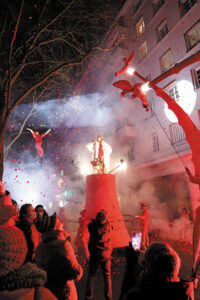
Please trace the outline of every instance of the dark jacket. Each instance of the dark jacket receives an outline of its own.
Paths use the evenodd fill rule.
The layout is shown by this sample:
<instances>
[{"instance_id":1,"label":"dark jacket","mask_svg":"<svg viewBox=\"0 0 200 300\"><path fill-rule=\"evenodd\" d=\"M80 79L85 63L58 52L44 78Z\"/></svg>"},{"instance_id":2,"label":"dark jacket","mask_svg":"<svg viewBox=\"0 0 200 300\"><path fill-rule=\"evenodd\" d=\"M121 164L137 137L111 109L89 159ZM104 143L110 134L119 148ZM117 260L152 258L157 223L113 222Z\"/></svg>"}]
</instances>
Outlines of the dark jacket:
<instances>
[{"instance_id":1,"label":"dark jacket","mask_svg":"<svg viewBox=\"0 0 200 300\"><path fill-rule=\"evenodd\" d=\"M34 224L29 221L30 220L25 219L21 220L20 218L19 221L17 221L15 226L22 230L26 239L27 243L28 250L25 262L34 262L35 260L35 251L39 243L40 239L40 234L37 230Z\"/></svg>"},{"instance_id":2,"label":"dark jacket","mask_svg":"<svg viewBox=\"0 0 200 300\"><path fill-rule=\"evenodd\" d=\"M143 283L139 286L141 287L131 289L125 296L122 300L133 300L131 299L138 300L170 300L194 300L194 297L193 282L187 282L182 281L178 282L174 282L156 283L149 282Z\"/></svg>"},{"instance_id":3,"label":"dark jacket","mask_svg":"<svg viewBox=\"0 0 200 300\"><path fill-rule=\"evenodd\" d=\"M65 293L67 282L74 279L79 279L82 275L82 268L78 263L72 247L70 242L67 240L65 235L57 230L53 230L42 234L42 241L39 245L36 251L36 261L39 266L47 272L48 281L47 282L46 287L50 289L54 293L58 299L62 299ZM73 298L76 299L76 294Z\"/></svg>"},{"instance_id":4,"label":"dark jacket","mask_svg":"<svg viewBox=\"0 0 200 300\"><path fill-rule=\"evenodd\" d=\"M100 256L103 258L110 258L112 251L112 246L110 238L112 227L108 222L103 223L95 219L93 221L88 224L88 228L90 235L90 237L88 247L91 256Z\"/></svg>"}]
</instances>

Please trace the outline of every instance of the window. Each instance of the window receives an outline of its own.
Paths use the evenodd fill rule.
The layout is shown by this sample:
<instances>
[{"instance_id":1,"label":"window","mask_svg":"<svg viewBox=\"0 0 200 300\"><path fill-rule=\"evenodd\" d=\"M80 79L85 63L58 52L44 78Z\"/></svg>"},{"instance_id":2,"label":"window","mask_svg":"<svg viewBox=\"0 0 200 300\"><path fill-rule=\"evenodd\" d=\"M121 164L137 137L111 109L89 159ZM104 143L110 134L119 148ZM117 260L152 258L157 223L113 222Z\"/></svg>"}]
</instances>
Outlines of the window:
<instances>
[{"instance_id":1,"label":"window","mask_svg":"<svg viewBox=\"0 0 200 300\"><path fill-rule=\"evenodd\" d=\"M176 84L172 85L168 90L168 93L171 98L172 98L177 102L178 102L180 97L178 92L177 85Z\"/></svg>"},{"instance_id":2,"label":"window","mask_svg":"<svg viewBox=\"0 0 200 300\"><path fill-rule=\"evenodd\" d=\"M135 160L135 154L134 147L130 147L128 153L128 160L130 161Z\"/></svg>"},{"instance_id":3,"label":"window","mask_svg":"<svg viewBox=\"0 0 200 300\"><path fill-rule=\"evenodd\" d=\"M158 42L162 40L167 34L169 30L168 31L168 26L165 18L157 28L156 30Z\"/></svg>"},{"instance_id":4,"label":"window","mask_svg":"<svg viewBox=\"0 0 200 300\"><path fill-rule=\"evenodd\" d=\"M152 138L153 152L158 152L160 150L158 136L156 132L154 132Z\"/></svg>"},{"instance_id":5,"label":"window","mask_svg":"<svg viewBox=\"0 0 200 300\"><path fill-rule=\"evenodd\" d=\"M165 2L167 0L153 0L152 3L153 13L155 14Z\"/></svg>"},{"instance_id":6,"label":"window","mask_svg":"<svg viewBox=\"0 0 200 300\"><path fill-rule=\"evenodd\" d=\"M151 116L152 117L153 117L155 112L155 108L154 99L151 99L149 102L149 109Z\"/></svg>"},{"instance_id":7,"label":"window","mask_svg":"<svg viewBox=\"0 0 200 300\"><path fill-rule=\"evenodd\" d=\"M173 144L180 142L185 140L185 134L181 126L177 123L174 123L169 126L172 128L170 128L172 139Z\"/></svg>"},{"instance_id":8,"label":"window","mask_svg":"<svg viewBox=\"0 0 200 300\"><path fill-rule=\"evenodd\" d=\"M191 72L194 88L196 89L200 88L200 68L198 69L191 70Z\"/></svg>"},{"instance_id":9,"label":"window","mask_svg":"<svg viewBox=\"0 0 200 300\"><path fill-rule=\"evenodd\" d=\"M146 40L139 48L139 54L140 60L144 59L147 55L148 51L147 49L147 45Z\"/></svg>"},{"instance_id":10,"label":"window","mask_svg":"<svg viewBox=\"0 0 200 300\"><path fill-rule=\"evenodd\" d=\"M143 17L141 17L137 23L135 27L136 28L136 32L137 36L139 36L143 33L145 29L145 25Z\"/></svg>"},{"instance_id":11,"label":"window","mask_svg":"<svg viewBox=\"0 0 200 300\"><path fill-rule=\"evenodd\" d=\"M181 17L185 15L190 9L197 1L198 0L180 0L178 1L180 13Z\"/></svg>"},{"instance_id":12,"label":"window","mask_svg":"<svg viewBox=\"0 0 200 300\"><path fill-rule=\"evenodd\" d=\"M148 74L145 78L149 80L150 82L151 80L151 74L149 72Z\"/></svg>"},{"instance_id":13,"label":"window","mask_svg":"<svg viewBox=\"0 0 200 300\"><path fill-rule=\"evenodd\" d=\"M186 42L187 50L189 50L194 47L194 46L200 42L200 21L198 21L189 31L185 33L185 38Z\"/></svg>"},{"instance_id":14,"label":"window","mask_svg":"<svg viewBox=\"0 0 200 300\"><path fill-rule=\"evenodd\" d=\"M172 67L174 63L172 53L170 48L160 59L161 69L162 72L164 72L171 68Z\"/></svg>"},{"instance_id":15,"label":"window","mask_svg":"<svg viewBox=\"0 0 200 300\"><path fill-rule=\"evenodd\" d=\"M168 85L164 87L164 91L172 98L177 102L178 102L180 97L178 91L177 84L176 86L176 81L174 81L168 84Z\"/></svg>"}]
</instances>

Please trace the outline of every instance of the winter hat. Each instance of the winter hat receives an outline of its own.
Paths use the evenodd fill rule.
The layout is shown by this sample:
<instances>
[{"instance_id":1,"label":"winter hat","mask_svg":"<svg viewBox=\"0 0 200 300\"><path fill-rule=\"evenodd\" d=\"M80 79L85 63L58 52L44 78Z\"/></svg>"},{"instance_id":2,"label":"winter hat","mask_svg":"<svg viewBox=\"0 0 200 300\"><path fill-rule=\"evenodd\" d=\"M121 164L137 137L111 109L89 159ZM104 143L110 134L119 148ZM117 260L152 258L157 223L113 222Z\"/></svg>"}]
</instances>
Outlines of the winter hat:
<instances>
[{"instance_id":1,"label":"winter hat","mask_svg":"<svg viewBox=\"0 0 200 300\"><path fill-rule=\"evenodd\" d=\"M10 195L10 194L7 190L4 195L0 194L0 225L1 225L7 222L13 215L13 206L12 201Z\"/></svg>"},{"instance_id":2,"label":"winter hat","mask_svg":"<svg viewBox=\"0 0 200 300\"><path fill-rule=\"evenodd\" d=\"M96 216L96 220L100 221L101 222L107 219L107 212L103 209L99 211Z\"/></svg>"},{"instance_id":3,"label":"winter hat","mask_svg":"<svg viewBox=\"0 0 200 300\"><path fill-rule=\"evenodd\" d=\"M140 202L140 206L145 206L146 208L146 203L144 202Z\"/></svg>"},{"instance_id":4,"label":"winter hat","mask_svg":"<svg viewBox=\"0 0 200 300\"><path fill-rule=\"evenodd\" d=\"M53 213L55 214L51 216L45 215L43 215L43 217L39 219L36 219L35 224L36 227L39 232L42 233L50 231L54 229L56 222L56 213Z\"/></svg>"},{"instance_id":5,"label":"winter hat","mask_svg":"<svg viewBox=\"0 0 200 300\"><path fill-rule=\"evenodd\" d=\"M26 257L27 251L27 246L25 238L22 231L16 227L14 226L10 226L2 225L4 226L0 226L0 276L6 275L8 273L15 270L22 266Z\"/></svg>"}]
</instances>

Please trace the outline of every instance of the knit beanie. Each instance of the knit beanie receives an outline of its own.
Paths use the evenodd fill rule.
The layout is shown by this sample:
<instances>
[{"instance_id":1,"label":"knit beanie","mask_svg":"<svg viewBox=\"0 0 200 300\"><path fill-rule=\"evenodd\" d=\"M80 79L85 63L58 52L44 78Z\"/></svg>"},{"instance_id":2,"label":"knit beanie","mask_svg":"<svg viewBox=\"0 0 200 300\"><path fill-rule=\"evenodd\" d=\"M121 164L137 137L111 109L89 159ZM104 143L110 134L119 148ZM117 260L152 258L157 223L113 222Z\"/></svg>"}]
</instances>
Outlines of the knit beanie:
<instances>
[{"instance_id":1,"label":"knit beanie","mask_svg":"<svg viewBox=\"0 0 200 300\"><path fill-rule=\"evenodd\" d=\"M0 276L2 276L21 267L24 262L27 252L27 246L25 238L22 231L16 227L14 226L10 227L12 226L1 225L0 228Z\"/></svg>"},{"instance_id":2,"label":"knit beanie","mask_svg":"<svg viewBox=\"0 0 200 300\"><path fill-rule=\"evenodd\" d=\"M0 225L1 225L7 222L13 215L13 206L12 201L10 195L10 194L7 190L4 195L0 194Z\"/></svg>"}]
</instances>

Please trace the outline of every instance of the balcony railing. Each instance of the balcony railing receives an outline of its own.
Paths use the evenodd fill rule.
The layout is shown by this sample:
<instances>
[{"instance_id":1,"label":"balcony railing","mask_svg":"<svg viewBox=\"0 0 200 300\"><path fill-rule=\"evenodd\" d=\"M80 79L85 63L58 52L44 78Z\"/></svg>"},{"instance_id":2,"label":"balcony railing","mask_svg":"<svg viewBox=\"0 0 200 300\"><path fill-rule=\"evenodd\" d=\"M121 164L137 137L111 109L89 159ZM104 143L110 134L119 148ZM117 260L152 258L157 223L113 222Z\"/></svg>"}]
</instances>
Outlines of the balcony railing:
<instances>
[{"instance_id":1,"label":"balcony railing","mask_svg":"<svg viewBox=\"0 0 200 300\"><path fill-rule=\"evenodd\" d=\"M179 8L181 17L183 17L191 8L197 1L198 0L187 0L183 2L184 1L179 0L178 5L179 3Z\"/></svg>"},{"instance_id":2,"label":"balcony railing","mask_svg":"<svg viewBox=\"0 0 200 300\"><path fill-rule=\"evenodd\" d=\"M157 14L156 13L161 7L165 2L167 0L161 0L156 3L152 3L153 10L153 14Z\"/></svg>"}]
</instances>

